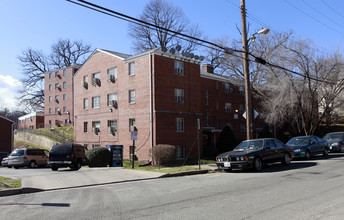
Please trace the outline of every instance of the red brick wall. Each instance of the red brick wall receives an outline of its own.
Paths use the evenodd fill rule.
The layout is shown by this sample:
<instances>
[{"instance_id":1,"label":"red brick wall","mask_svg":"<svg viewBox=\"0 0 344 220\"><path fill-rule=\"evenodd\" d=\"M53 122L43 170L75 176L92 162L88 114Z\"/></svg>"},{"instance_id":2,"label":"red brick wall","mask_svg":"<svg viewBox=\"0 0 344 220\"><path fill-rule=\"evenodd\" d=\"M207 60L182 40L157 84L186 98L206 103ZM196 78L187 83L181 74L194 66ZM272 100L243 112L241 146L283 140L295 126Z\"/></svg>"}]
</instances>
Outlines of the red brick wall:
<instances>
[{"instance_id":1,"label":"red brick wall","mask_svg":"<svg viewBox=\"0 0 344 220\"><path fill-rule=\"evenodd\" d=\"M2 117L0 117L0 144L0 152L5 152L10 153L12 149L13 138L12 127L12 122Z\"/></svg>"},{"instance_id":2,"label":"red brick wall","mask_svg":"<svg viewBox=\"0 0 344 220\"><path fill-rule=\"evenodd\" d=\"M74 123L73 116L74 112L73 105L73 77L74 73L79 69L72 67L67 67L65 70L65 77L63 74L63 69L58 70L45 73L44 79L45 83L45 88L44 92L45 98L44 102L45 108L44 113L45 111L45 117L44 121L45 127L49 127L49 121L51 122L51 126L64 125L69 125L68 123L66 124L66 120L70 120L72 124ZM61 114L55 114L55 108L59 106ZM55 97L57 94L59 97L59 103L55 102ZM60 89L55 89L55 83L59 83ZM60 77L55 77L55 72L59 73ZM66 88L63 88L63 83L66 82ZM66 100L63 100L63 95L66 95ZM51 97L53 101L49 102L49 97ZM53 88L49 91L49 85ZM51 73L51 77L49 80L49 73ZM64 113L64 107L66 107L66 111ZM49 108L51 109L51 113L49 113Z\"/></svg>"},{"instance_id":3,"label":"red brick wall","mask_svg":"<svg viewBox=\"0 0 344 220\"><path fill-rule=\"evenodd\" d=\"M135 143L136 149L136 154L139 160L150 160L150 131L149 84L149 56L134 60L135 64L135 76L129 76L129 63L124 63L122 59L103 52L99 52L90 57L75 76L75 142L83 144L88 144L89 149L94 144L100 145L104 147L107 145L115 145L119 144L124 146L124 158L129 158L129 146L133 143L130 139L129 124L129 118L135 118L138 131L138 139ZM107 105L107 94L117 93L118 109L111 107L112 113ZM117 120L118 131L116 135L107 134L107 120ZM117 79L115 83L107 82L107 69L117 67ZM100 71L100 76L101 86L93 86L91 83L92 74ZM92 134L92 121L100 121L101 125L101 131L98 135ZM96 109L92 109L92 97L100 95L100 108ZM135 104L129 104L129 90L135 89ZM89 84L88 89L81 87L81 83L85 75L87 75ZM88 98L89 106L87 111L83 109L83 98ZM88 122L88 133L84 133L84 122Z\"/></svg>"},{"instance_id":4,"label":"red brick wall","mask_svg":"<svg viewBox=\"0 0 344 220\"><path fill-rule=\"evenodd\" d=\"M43 128L44 126L44 116L32 116L27 118L26 118L22 120L18 120L18 129L34 129Z\"/></svg>"}]
</instances>

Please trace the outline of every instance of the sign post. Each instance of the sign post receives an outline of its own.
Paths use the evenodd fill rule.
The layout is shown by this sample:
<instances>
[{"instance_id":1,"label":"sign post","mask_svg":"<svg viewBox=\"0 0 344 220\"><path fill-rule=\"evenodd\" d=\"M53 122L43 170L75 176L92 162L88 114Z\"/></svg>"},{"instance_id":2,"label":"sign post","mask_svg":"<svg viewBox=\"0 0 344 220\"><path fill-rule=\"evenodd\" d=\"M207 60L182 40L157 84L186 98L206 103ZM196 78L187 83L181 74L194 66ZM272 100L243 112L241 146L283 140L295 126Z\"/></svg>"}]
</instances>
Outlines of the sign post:
<instances>
[{"instance_id":1,"label":"sign post","mask_svg":"<svg viewBox=\"0 0 344 220\"><path fill-rule=\"evenodd\" d=\"M133 142L132 150L131 154L132 158L131 157L132 161L132 169L134 169L135 152L135 140L137 140L137 134L138 134L137 130L135 126L131 126L131 139Z\"/></svg>"}]
</instances>

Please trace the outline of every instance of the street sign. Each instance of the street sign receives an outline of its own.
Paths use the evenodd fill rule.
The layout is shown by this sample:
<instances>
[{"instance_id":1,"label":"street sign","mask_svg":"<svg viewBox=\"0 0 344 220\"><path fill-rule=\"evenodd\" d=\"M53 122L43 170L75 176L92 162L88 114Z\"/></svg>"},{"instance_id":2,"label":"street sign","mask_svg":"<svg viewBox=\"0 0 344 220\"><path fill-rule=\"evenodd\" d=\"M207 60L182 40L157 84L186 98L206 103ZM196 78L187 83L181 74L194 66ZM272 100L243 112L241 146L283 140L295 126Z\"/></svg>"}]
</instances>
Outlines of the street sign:
<instances>
[{"instance_id":1,"label":"street sign","mask_svg":"<svg viewBox=\"0 0 344 220\"><path fill-rule=\"evenodd\" d=\"M137 136L138 132L136 131L131 131L131 140L137 140Z\"/></svg>"},{"instance_id":2,"label":"street sign","mask_svg":"<svg viewBox=\"0 0 344 220\"><path fill-rule=\"evenodd\" d=\"M253 118L255 119L259 114L254 108L253 111ZM246 111L245 111L242 116L246 119Z\"/></svg>"}]
</instances>

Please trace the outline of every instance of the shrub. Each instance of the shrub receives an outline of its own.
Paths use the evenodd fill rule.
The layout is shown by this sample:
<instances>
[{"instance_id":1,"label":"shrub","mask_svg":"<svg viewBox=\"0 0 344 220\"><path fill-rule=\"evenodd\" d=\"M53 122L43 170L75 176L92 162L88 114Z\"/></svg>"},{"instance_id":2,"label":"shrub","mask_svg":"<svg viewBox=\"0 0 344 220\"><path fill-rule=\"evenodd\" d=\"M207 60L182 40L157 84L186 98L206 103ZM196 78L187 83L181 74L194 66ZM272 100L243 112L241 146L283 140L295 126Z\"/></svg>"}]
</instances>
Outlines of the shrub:
<instances>
[{"instance_id":1,"label":"shrub","mask_svg":"<svg viewBox=\"0 0 344 220\"><path fill-rule=\"evenodd\" d=\"M160 164L165 164L175 160L176 156L176 153L175 146L171 145L164 144L160 144L160 145L153 146L153 164L156 165L160 162Z\"/></svg>"},{"instance_id":2,"label":"shrub","mask_svg":"<svg viewBox=\"0 0 344 220\"><path fill-rule=\"evenodd\" d=\"M96 147L87 151L86 150L86 155L87 163L88 163L90 167L105 167L110 164L109 163L111 159L111 152L107 149L103 147Z\"/></svg>"}]
</instances>

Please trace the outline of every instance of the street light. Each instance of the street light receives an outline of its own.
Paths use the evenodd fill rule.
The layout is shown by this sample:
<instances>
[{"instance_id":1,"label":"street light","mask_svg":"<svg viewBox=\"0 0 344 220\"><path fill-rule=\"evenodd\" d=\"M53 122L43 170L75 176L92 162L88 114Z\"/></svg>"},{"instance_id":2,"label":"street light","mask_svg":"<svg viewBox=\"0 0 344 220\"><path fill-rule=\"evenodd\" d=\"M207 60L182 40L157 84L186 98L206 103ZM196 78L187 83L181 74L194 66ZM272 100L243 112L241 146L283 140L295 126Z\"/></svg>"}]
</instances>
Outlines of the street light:
<instances>
[{"instance_id":1,"label":"street light","mask_svg":"<svg viewBox=\"0 0 344 220\"><path fill-rule=\"evenodd\" d=\"M252 136L253 128L252 119L251 96L250 83L249 62L249 56L248 58L249 52L248 41L250 40L254 42L256 38L255 35L258 34L265 34L269 33L270 29L262 29L259 31L255 33L248 39L247 40L246 23L246 13L245 0L241 0L241 10L242 32L242 36L243 58L243 67L245 86L245 98L246 120L246 136L247 140L248 140L252 139L253 135Z\"/></svg>"}]
</instances>

